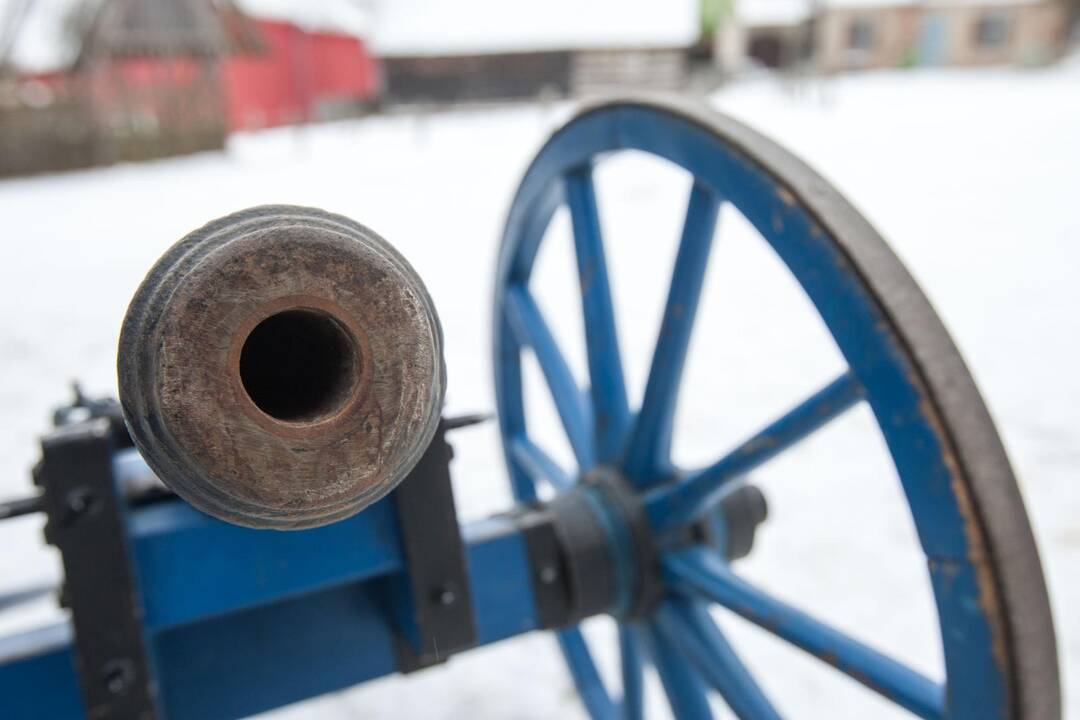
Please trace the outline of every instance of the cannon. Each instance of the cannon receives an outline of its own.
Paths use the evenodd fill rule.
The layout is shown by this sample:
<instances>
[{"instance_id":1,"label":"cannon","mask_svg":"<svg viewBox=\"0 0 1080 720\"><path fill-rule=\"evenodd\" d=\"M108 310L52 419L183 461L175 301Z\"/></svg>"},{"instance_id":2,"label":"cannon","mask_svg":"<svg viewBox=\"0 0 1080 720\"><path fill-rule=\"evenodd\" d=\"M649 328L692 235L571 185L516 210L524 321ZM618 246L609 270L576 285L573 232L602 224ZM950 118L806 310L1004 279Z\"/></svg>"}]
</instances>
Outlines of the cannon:
<instances>
[{"instance_id":1,"label":"cannon","mask_svg":"<svg viewBox=\"0 0 1080 720\"><path fill-rule=\"evenodd\" d=\"M435 433L445 386L440 330L430 296L409 264L375 233L355 222L317 210L266 206L221 219L185 237L155 265L133 299L121 333L119 359L120 401L137 447L157 476L189 503L218 518L253 527L312 527L346 517L386 495L416 463Z\"/></svg>"},{"instance_id":2,"label":"cannon","mask_svg":"<svg viewBox=\"0 0 1080 720\"><path fill-rule=\"evenodd\" d=\"M587 106L551 137L526 172L507 216L495 281L492 354L499 430L515 506L484 521L459 524L450 485L448 433L479 418L441 418L446 380L438 315L419 277L385 240L352 220L302 207L260 207L213 222L179 242L151 270L128 310L119 352L120 403L78 401L44 440L37 497L6 505L0 516L45 511L48 539L62 551L70 622L0 639L0 695L5 718L238 718L394 673L418 671L483 645L537 630L554 632L587 715L596 719L644 717L647 673L653 671L676 718L710 718L717 697L739 718L778 718L776 706L712 618L714 606L741 616L920 718L1053 720L1062 716L1055 639L1038 553L1009 461L969 372L926 298L872 226L815 171L757 132L710 110L657 98L626 98ZM897 472L925 561L939 620L944 676L932 679L782 600L737 572L768 509L751 473L860 404L872 413ZM672 462L674 415L720 207L736 208L775 251L810 299L847 365L843 372L712 463L698 469ZM627 149L650 154L686 170L692 179L662 321L641 403L629 400L593 180L594 168ZM572 373L530 281L546 229L560 207L570 213L589 370L584 388ZM531 355L540 369L574 458L574 468L559 465L530 426L522 363ZM599 614L613 617L618 627L620 678L605 682L579 624Z\"/></svg>"}]
</instances>

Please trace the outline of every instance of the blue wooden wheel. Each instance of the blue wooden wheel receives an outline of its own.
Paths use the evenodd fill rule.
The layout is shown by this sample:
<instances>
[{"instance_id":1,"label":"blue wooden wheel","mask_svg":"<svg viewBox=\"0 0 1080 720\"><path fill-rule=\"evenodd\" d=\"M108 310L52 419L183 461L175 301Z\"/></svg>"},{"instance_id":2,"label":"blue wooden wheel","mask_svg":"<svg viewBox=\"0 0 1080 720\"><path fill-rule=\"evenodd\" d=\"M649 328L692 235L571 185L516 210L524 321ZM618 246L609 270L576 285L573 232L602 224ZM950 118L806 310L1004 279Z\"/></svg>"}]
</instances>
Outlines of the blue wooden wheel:
<instances>
[{"instance_id":1,"label":"blue wooden wheel","mask_svg":"<svg viewBox=\"0 0 1080 720\"><path fill-rule=\"evenodd\" d=\"M916 715L927 718L1060 718L1060 694L1053 628L1037 551L1010 464L974 383L950 338L917 286L873 228L826 182L795 157L743 125L707 110L634 98L587 108L552 136L529 168L511 207L501 250L495 295L494 360L500 429L513 490L519 501L533 501L542 483L566 494L581 490L596 473L617 474L646 518L653 559L644 567L633 537L611 524L610 552L624 601L654 576L662 587L645 612L630 616L622 600L608 610L618 620L623 690L615 694L605 686L578 627L560 628L558 639L587 710L593 718L642 717L642 664L654 664L676 717L708 717L707 692L717 691L739 718L771 718L778 713L706 611L711 604L722 606L819 658ZM704 546L668 541L711 509L749 473L859 402L872 409L902 483L933 587L940 623L946 678L942 685L826 625L739 577L719 554ZM776 251L811 299L847 362L848 370L733 451L702 470L681 471L670 462L673 415L714 229L721 203L732 203ZM661 328L641 406L629 408L592 178L593 167L611 153L629 148L656 155L688 171L694 178ZM580 276L590 387L579 389L529 287L532 267L550 219L563 203L569 208ZM578 465L574 473L559 467L534 440L526 423L521 361L527 351L536 357Z\"/></svg>"}]
</instances>

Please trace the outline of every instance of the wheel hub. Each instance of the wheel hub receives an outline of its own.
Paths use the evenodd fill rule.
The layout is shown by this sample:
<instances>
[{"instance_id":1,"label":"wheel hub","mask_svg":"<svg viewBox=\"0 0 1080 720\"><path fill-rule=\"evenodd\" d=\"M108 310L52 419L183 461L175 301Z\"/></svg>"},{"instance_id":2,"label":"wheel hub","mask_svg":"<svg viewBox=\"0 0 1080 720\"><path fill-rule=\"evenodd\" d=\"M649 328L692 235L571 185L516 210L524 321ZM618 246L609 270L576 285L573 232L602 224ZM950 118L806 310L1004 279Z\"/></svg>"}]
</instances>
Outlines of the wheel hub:
<instances>
[{"instance_id":1,"label":"wheel hub","mask_svg":"<svg viewBox=\"0 0 1080 720\"><path fill-rule=\"evenodd\" d=\"M640 492L615 468L602 466L587 474L574 488L549 502L542 511L550 514L561 551L569 596L570 620L577 621L593 615L607 613L625 622L647 616L664 594L659 568L660 550L687 545L705 545L729 561L745 557L752 548L756 530L768 515L765 497L757 487L747 484L732 493L711 512L694 524L658 537L649 524Z\"/></svg>"},{"instance_id":2,"label":"wheel hub","mask_svg":"<svg viewBox=\"0 0 1080 720\"><path fill-rule=\"evenodd\" d=\"M649 613L663 593L659 576L658 549L638 492L617 469L602 466L586 475L578 491L604 534L607 554L613 570L613 602L609 612L620 619L629 620Z\"/></svg>"}]
</instances>

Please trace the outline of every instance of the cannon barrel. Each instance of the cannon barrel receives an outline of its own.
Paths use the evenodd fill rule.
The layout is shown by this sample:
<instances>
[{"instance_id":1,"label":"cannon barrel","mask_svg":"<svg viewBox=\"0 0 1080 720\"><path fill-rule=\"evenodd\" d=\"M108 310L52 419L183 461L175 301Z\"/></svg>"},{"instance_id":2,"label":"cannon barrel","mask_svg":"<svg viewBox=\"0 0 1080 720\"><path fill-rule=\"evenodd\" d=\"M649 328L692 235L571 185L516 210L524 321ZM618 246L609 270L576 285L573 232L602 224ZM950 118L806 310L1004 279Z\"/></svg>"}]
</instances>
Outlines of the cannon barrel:
<instances>
[{"instance_id":1,"label":"cannon barrel","mask_svg":"<svg viewBox=\"0 0 1080 720\"><path fill-rule=\"evenodd\" d=\"M251 527L297 529L326 524L353 514L385 495L409 473L429 444L438 423L446 383L441 331L432 301L421 280L406 260L376 233L354 221L316 209L270 205L241 212L210 223L179 241L151 269L131 302L122 328L118 359L119 392L126 423L141 454L164 483L197 508L223 520Z\"/></svg>"}]
</instances>

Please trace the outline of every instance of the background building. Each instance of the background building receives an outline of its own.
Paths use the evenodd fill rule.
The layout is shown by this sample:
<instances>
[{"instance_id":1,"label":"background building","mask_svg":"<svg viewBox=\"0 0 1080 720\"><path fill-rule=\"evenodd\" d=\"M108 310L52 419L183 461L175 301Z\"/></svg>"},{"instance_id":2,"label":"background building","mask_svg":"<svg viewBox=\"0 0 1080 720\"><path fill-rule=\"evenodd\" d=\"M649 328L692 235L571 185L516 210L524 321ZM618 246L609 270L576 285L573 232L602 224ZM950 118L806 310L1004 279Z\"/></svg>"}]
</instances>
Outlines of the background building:
<instances>
[{"instance_id":1,"label":"background building","mask_svg":"<svg viewBox=\"0 0 1080 720\"><path fill-rule=\"evenodd\" d=\"M244 130L344 117L363 112L377 101L381 90L381 70L369 47L370 15L350 0L323 0L299 3L282 0L241 0L241 6L257 26L262 44L260 51L234 55L223 67L224 93L230 130Z\"/></svg>"},{"instance_id":2,"label":"background building","mask_svg":"<svg viewBox=\"0 0 1080 720\"><path fill-rule=\"evenodd\" d=\"M749 69L794 70L803 73L917 66L1045 63L1065 53L1070 19L1066 0L669 0L550 0L544 3L512 3L499 0L27 0L0 0L0 175L63 169L222 148L229 132L352 116L383 105L440 104L586 96L628 90L686 90L701 94Z\"/></svg>"},{"instance_id":3,"label":"background building","mask_svg":"<svg viewBox=\"0 0 1080 720\"><path fill-rule=\"evenodd\" d=\"M377 99L381 74L366 45L367 14L348 0L324 0L312 5L263 0L64 0L54 2L7 0L0 45L0 175L55 170L223 148L227 133L359 113Z\"/></svg>"},{"instance_id":4,"label":"background building","mask_svg":"<svg viewBox=\"0 0 1080 720\"><path fill-rule=\"evenodd\" d=\"M737 0L725 26L716 30L716 58L731 73L751 67L816 69L827 72L861 69L951 65L963 66L1008 63L1028 65L1045 63L1058 57L1065 51L1069 32L1069 14L1065 4L1054 0Z\"/></svg>"},{"instance_id":5,"label":"background building","mask_svg":"<svg viewBox=\"0 0 1080 720\"><path fill-rule=\"evenodd\" d=\"M903 0L830 0L819 9L815 39L818 68L826 71L907 66L972 65L1003 63L1034 64L1047 62L1063 53L1067 37L1067 14L1062 4L1046 0L936 0L920 3Z\"/></svg>"},{"instance_id":6,"label":"background building","mask_svg":"<svg viewBox=\"0 0 1080 720\"><path fill-rule=\"evenodd\" d=\"M374 49L385 67L385 100L390 103L471 101L588 94L626 87L672 89L685 85L688 75L687 53L700 37L700 13L697 0L675 0L659 3L643 0L598 0L587 3L559 0L542 3L511 3L494 0L459 0L451 3L432 0L378 0L372 3Z\"/></svg>"},{"instance_id":7,"label":"background building","mask_svg":"<svg viewBox=\"0 0 1080 720\"><path fill-rule=\"evenodd\" d=\"M738 36L746 63L771 68L785 68L809 61L813 51L813 24L814 8L810 0L742 0L735 5L734 20L740 29Z\"/></svg>"}]
</instances>

